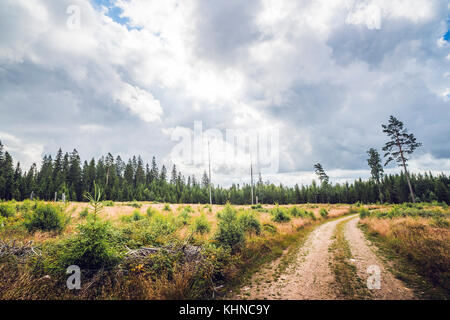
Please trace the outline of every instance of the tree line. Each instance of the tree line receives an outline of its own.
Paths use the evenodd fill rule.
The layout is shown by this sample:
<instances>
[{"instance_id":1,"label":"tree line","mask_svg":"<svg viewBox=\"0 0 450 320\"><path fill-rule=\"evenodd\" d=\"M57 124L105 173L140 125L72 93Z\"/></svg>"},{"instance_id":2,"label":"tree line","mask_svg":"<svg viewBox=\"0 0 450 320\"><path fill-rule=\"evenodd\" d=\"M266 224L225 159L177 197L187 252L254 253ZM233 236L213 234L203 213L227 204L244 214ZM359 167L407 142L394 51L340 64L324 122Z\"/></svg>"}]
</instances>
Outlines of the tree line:
<instances>
[{"instance_id":1,"label":"tree line","mask_svg":"<svg viewBox=\"0 0 450 320\"><path fill-rule=\"evenodd\" d=\"M115 157L110 153L100 158L82 162L77 150L64 153L60 148L54 158L50 155L44 155L40 169L34 163L28 171L23 172L19 162L15 165L12 157L0 142L0 199L11 200L24 200L32 197L47 200L60 200L62 196L71 201L85 201L85 194L93 192L94 182L104 190L104 200L123 201L153 201L177 203L209 203L209 180L206 170L200 180L193 176L185 177L174 165L169 173L164 165L159 169L154 156L150 164L145 164L140 156L134 156L125 163L120 156ZM319 179L320 185L313 181L310 185L292 186L276 185L268 181L263 182L261 175L255 184L253 192L259 203L273 204L328 203L374 203L378 202L399 203L414 201L436 201L450 203L450 177L444 174L434 175L430 173L420 174L410 174L407 170L406 155L412 153L419 145L412 134L408 134L400 121L391 116L388 126L383 125L383 130L390 138L383 149L387 158L385 165L394 160L404 169L400 174L385 175L378 150L371 148L368 152L368 164L371 169L371 179L364 181L360 178L351 183L335 184L329 183L329 179L320 163L314 164L314 169ZM252 204L252 185L244 183L225 188L211 184L211 196L213 204L224 204L228 201L233 204Z\"/></svg>"},{"instance_id":2,"label":"tree line","mask_svg":"<svg viewBox=\"0 0 450 320\"><path fill-rule=\"evenodd\" d=\"M49 155L44 155L40 169L34 163L28 171L23 172L18 162L14 167L12 156L3 150L3 146L0 142L0 199L15 200L29 199L32 193L37 198L48 200L60 200L63 193L69 201L85 201L84 194L93 192L94 180L104 191L105 199L116 201L154 201L178 203L209 203L208 177L206 172L199 181L195 176L184 177L174 165L169 175L164 165L159 170L154 157L151 164L144 165L141 157L134 156L125 163L120 156L114 157L109 153L99 159L81 162L78 152L64 153L60 149L54 159ZM318 185L314 180L311 185L292 186L277 185L263 180L260 174L254 186L254 193L259 203L278 204L301 203L374 203L380 201L380 195L384 202L399 203L411 201L407 179L404 173L383 176L377 180L373 179L365 181L358 179L352 183L330 184L324 176L323 168L320 172L323 178ZM423 174L410 174L410 181L418 201L443 201L450 204L449 194L450 177L444 174L436 175L427 173ZM233 204L251 204L251 184L234 184L228 188L212 185L212 203L223 204L229 201Z\"/></svg>"}]
</instances>

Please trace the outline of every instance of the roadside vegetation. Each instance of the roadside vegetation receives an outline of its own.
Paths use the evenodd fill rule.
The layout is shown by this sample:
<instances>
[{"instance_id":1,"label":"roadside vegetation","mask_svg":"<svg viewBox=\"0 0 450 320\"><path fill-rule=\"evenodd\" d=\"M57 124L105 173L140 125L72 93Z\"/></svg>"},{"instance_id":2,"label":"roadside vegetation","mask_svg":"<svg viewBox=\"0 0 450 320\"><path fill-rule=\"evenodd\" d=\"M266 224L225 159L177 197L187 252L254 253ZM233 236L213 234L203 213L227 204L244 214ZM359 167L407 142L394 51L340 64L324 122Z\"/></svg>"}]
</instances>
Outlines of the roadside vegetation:
<instances>
[{"instance_id":1,"label":"roadside vegetation","mask_svg":"<svg viewBox=\"0 0 450 320\"><path fill-rule=\"evenodd\" d=\"M290 206L268 205L245 206L175 205L142 202L120 203L101 201L102 195L100 188L95 185L93 196L87 195L88 203L60 203L26 200L22 202L6 201L0 203L0 299L210 299L225 296L228 290L238 287L244 279L263 264L281 257L286 250L298 244L314 226L328 218L321 213L324 209L335 217L347 213L348 206L315 205L311 206ZM82 274L82 290L68 290L66 286L67 277L66 268L71 265L80 266Z\"/></svg>"},{"instance_id":2,"label":"roadside vegetation","mask_svg":"<svg viewBox=\"0 0 450 320\"><path fill-rule=\"evenodd\" d=\"M381 249L380 253L390 260L396 263L396 267L392 271L401 279L413 287L418 294L424 298L431 298L446 299L450 298L450 211L446 203L408 203L392 206L386 209L368 210L360 207L361 225L370 239Z\"/></svg>"}]
</instances>

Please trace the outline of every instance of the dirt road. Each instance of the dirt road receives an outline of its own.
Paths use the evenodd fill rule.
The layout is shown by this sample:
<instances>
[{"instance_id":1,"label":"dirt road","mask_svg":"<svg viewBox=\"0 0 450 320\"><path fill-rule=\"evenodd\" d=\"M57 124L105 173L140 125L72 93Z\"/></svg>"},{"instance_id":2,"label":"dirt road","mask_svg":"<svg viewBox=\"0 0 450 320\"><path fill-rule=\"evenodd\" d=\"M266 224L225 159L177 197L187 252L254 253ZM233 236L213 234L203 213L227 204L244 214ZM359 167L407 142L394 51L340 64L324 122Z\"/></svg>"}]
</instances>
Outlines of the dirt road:
<instances>
[{"instance_id":1,"label":"dirt road","mask_svg":"<svg viewBox=\"0 0 450 320\"><path fill-rule=\"evenodd\" d=\"M249 284L240 289L240 293L234 297L238 299L272 299L293 300L312 299L317 300L346 299L339 290L340 284L336 283L332 262L333 252L330 248L334 240L337 225L345 222L344 234L352 255L349 264L353 264L356 268L355 277L359 277L362 283L367 284L367 278L372 275L367 272L367 267L372 266L372 270L380 271L380 289L378 289L375 281L374 289L368 290L367 299L414 299L412 291L407 288L389 272L380 260L375 254L362 232L357 226L358 216L354 215L345 217L322 224L311 233L304 244L293 257L284 272L279 276L276 271L281 259L264 267L252 277Z\"/></svg>"}]
</instances>

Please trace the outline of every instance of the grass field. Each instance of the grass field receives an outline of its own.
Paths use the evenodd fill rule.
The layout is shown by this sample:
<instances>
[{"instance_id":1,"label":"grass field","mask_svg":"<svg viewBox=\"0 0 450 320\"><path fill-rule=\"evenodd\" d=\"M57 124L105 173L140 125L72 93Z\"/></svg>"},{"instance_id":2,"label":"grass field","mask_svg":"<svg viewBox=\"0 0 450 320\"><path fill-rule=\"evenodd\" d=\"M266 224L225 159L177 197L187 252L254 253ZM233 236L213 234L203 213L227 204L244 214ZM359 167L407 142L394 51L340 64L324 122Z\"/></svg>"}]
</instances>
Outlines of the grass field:
<instances>
[{"instance_id":1,"label":"grass field","mask_svg":"<svg viewBox=\"0 0 450 320\"><path fill-rule=\"evenodd\" d=\"M143 202L115 203L110 201L85 203L10 202L0 202L0 299L210 299L223 297L239 285L263 264L278 259L306 237L307 231L324 222L343 215L360 212L363 223L372 235L389 239L402 239L403 235L397 227L407 220L408 228L414 223L425 224L431 229L429 236L415 239L423 245L397 243L399 254L411 255L416 250L421 250L419 256L433 250L434 261L439 261L439 269L431 265L430 278L445 289L448 284L448 208L436 205L427 204L425 209L433 213L428 216L421 215L425 208L415 208L417 216L409 209L407 217L400 215L396 206L328 204L234 206L171 204ZM65 271L69 265L78 265L81 270L81 290L68 290L66 283L68 276ZM414 254L412 259L418 263L423 262ZM443 246L442 250L432 249L432 245ZM395 211L391 216L381 213Z\"/></svg>"}]
</instances>

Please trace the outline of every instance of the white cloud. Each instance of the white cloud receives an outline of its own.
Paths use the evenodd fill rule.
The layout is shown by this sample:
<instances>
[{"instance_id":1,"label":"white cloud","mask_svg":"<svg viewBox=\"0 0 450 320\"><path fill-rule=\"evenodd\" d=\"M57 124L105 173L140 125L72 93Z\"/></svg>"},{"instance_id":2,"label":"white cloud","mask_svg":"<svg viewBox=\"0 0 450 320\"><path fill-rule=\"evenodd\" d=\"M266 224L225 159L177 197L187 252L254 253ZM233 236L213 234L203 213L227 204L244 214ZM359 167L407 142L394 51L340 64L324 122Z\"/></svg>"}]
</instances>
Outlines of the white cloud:
<instances>
[{"instance_id":1,"label":"white cloud","mask_svg":"<svg viewBox=\"0 0 450 320\"><path fill-rule=\"evenodd\" d=\"M201 1L120 0L116 2L130 22L129 28L114 21L104 11L96 11L87 0L63 0L58 2L7 0L0 5L0 26L4 31L0 40L0 110L5 116L0 121L3 130L19 138L37 134L46 151L59 145L68 145L88 152L111 149L126 154L153 152L160 159L170 160L170 135L174 127L190 128L196 120L203 120L205 128L230 129L259 129L277 127L280 132L280 167L284 173L269 176L275 181L309 180L307 171L315 162L323 162L337 180L352 177L365 167L364 150L372 146L380 146L384 138L379 126L392 113L398 115L425 142L423 152L441 158L450 157L443 136L448 136L448 117L442 116L448 108L449 78L442 75L448 72L448 45L439 41L447 15L439 10L448 4L435 0L304 1L264 0L254 2L216 1L213 7ZM69 30L66 26L68 4L81 7L81 29ZM246 160L240 158L240 174L220 176L220 181L238 181L247 169ZM447 164L426 157L417 166L438 168ZM222 147L212 151L216 157L225 157ZM89 135L96 137L97 144L84 142ZM41 118L33 109L37 104L42 111ZM79 131L80 135L69 133L69 127ZM152 136L144 142L137 138L143 136ZM186 167L187 172L204 169ZM50 131L54 134L50 138L43 134ZM118 144L116 140L136 142Z\"/></svg>"},{"instance_id":2,"label":"white cloud","mask_svg":"<svg viewBox=\"0 0 450 320\"><path fill-rule=\"evenodd\" d=\"M138 116L143 120L147 122L161 121L161 116L163 112L161 107L159 101L154 98L153 95L137 87L126 84L121 91L114 94L115 98L126 107L131 110L132 113Z\"/></svg>"},{"instance_id":3,"label":"white cloud","mask_svg":"<svg viewBox=\"0 0 450 320\"><path fill-rule=\"evenodd\" d=\"M352 9L347 16L346 23L358 25L361 24L365 24L368 29L380 29L382 26L382 19L396 19L401 18L410 20L416 23L427 21L434 16L435 5L434 1L420 0L370 0L368 1L348 1L347 6Z\"/></svg>"},{"instance_id":4,"label":"white cloud","mask_svg":"<svg viewBox=\"0 0 450 320\"><path fill-rule=\"evenodd\" d=\"M38 162L40 158L44 148L42 144L35 143L31 142L26 142L19 138L13 135L4 132L0 132L0 140L4 146L6 151L10 152L14 159L20 159L21 163L21 168L26 170L30 167L33 162Z\"/></svg>"}]
</instances>

